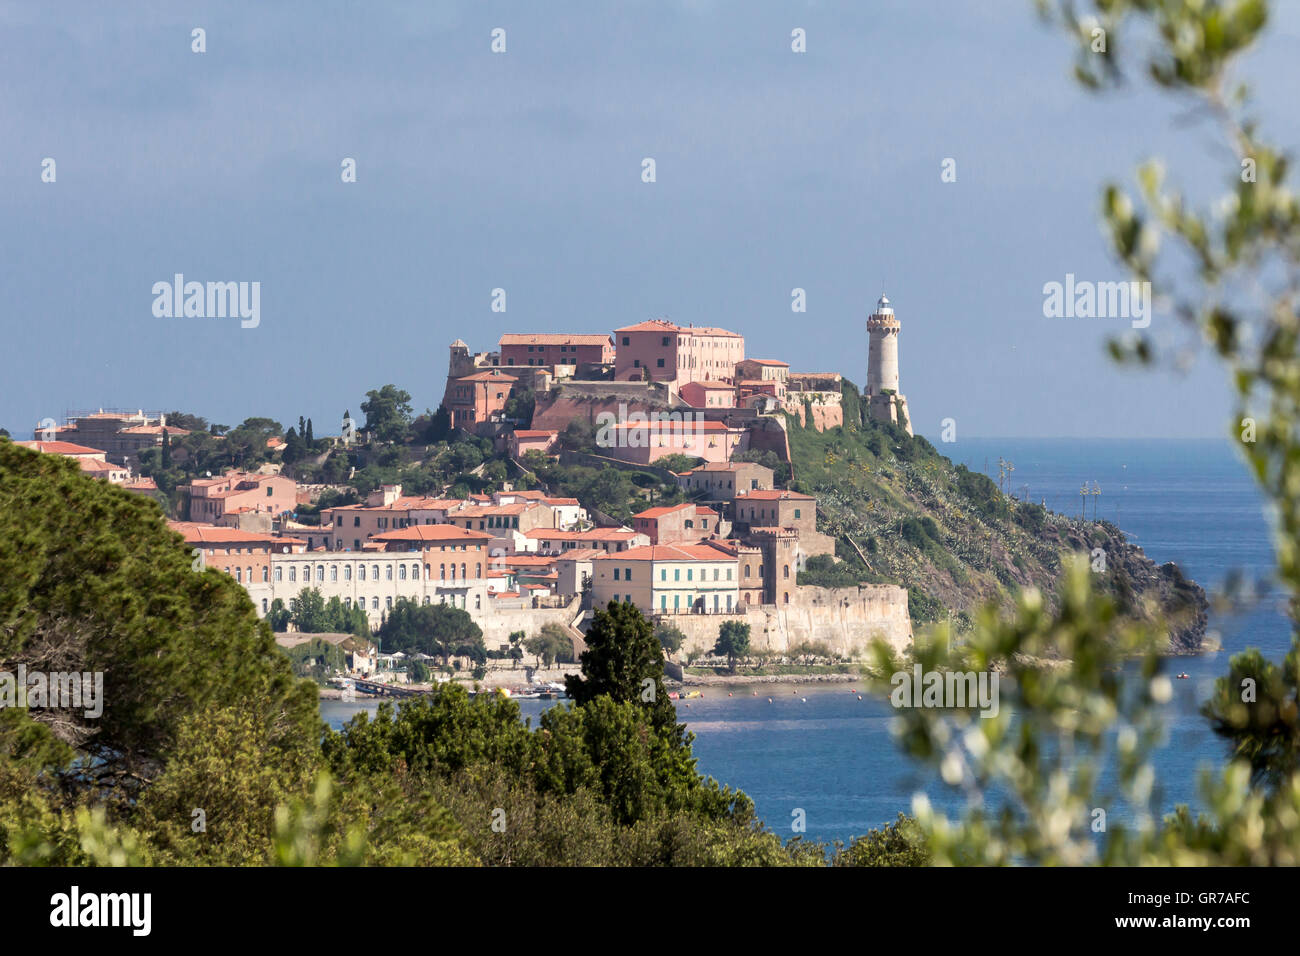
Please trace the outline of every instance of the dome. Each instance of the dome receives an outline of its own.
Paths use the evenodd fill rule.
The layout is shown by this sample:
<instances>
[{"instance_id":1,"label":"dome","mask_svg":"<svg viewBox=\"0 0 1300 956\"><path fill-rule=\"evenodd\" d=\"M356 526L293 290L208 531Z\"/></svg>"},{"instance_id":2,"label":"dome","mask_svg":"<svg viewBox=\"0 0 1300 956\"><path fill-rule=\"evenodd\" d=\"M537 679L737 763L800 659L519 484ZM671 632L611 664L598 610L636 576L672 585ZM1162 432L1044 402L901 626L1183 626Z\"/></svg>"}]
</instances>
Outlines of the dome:
<instances>
[{"instance_id":1,"label":"dome","mask_svg":"<svg viewBox=\"0 0 1300 956\"><path fill-rule=\"evenodd\" d=\"M890 301L887 297L882 294L876 305L875 314L886 315L893 315L893 310Z\"/></svg>"}]
</instances>

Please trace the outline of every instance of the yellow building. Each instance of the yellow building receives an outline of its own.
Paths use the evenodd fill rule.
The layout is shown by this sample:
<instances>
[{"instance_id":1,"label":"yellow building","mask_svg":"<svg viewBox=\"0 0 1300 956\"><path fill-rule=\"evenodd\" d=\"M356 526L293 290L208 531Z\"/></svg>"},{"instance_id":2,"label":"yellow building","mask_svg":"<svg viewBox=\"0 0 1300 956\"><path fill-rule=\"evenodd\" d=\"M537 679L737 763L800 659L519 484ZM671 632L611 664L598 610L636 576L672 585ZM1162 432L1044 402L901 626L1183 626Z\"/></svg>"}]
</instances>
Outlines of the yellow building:
<instances>
[{"instance_id":1,"label":"yellow building","mask_svg":"<svg viewBox=\"0 0 1300 956\"><path fill-rule=\"evenodd\" d=\"M644 614L735 613L739 603L738 558L734 548L720 542L706 541L689 545L647 545L593 558L592 600L598 609L612 601L635 604Z\"/></svg>"}]
</instances>

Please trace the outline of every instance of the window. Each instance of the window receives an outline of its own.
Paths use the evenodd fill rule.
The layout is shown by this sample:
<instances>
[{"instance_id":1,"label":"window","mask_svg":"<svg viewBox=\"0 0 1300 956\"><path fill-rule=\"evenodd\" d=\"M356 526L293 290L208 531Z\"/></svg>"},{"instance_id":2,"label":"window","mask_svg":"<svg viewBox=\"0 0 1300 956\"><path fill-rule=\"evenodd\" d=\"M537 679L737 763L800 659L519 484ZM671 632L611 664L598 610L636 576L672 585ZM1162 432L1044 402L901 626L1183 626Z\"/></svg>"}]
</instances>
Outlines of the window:
<instances>
[{"instance_id":1,"label":"window","mask_svg":"<svg viewBox=\"0 0 1300 956\"><path fill-rule=\"evenodd\" d=\"M283 573L283 568L277 565L274 570L274 578L275 582L282 582Z\"/></svg>"},{"instance_id":2,"label":"window","mask_svg":"<svg viewBox=\"0 0 1300 956\"><path fill-rule=\"evenodd\" d=\"M630 582L632 577L631 568L625 568L624 572L625 580Z\"/></svg>"},{"instance_id":3,"label":"window","mask_svg":"<svg viewBox=\"0 0 1300 956\"><path fill-rule=\"evenodd\" d=\"M620 597L617 593L613 595L613 602L615 603L619 603L620 601Z\"/></svg>"},{"instance_id":4,"label":"window","mask_svg":"<svg viewBox=\"0 0 1300 956\"><path fill-rule=\"evenodd\" d=\"M343 572L345 581L352 581L352 565L348 565L344 567Z\"/></svg>"},{"instance_id":5,"label":"window","mask_svg":"<svg viewBox=\"0 0 1300 956\"><path fill-rule=\"evenodd\" d=\"M267 599L263 598L261 604L262 602L262 613L265 615L268 611L268 603Z\"/></svg>"},{"instance_id":6,"label":"window","mask_svg":"<svg viewBox=\"0 0 1300 956\"><path fill-rule=\"evenodd\" d=\"M661 569L661 581L666 581L667 577L667 569Z\"/></svg>"},{"instance_id":7,"label":"window","mask_svg":"<svg viewBox=\"0 0 1300 956\"><path fill-rule=\"evenodd\" d=\"M393 580L393 566L390 564L385 567L386 575L385 573L386 580Z\"/></svg>"},{"instance_id":8,"label":"window","mask_svg":"<svg viewBox=\"0 0 1300 956\"><path fill-rule=\"evenodd\" d=\"M783 577L787 579L789 578L789 566L784 564L783 569Z\"/></svg>"},{"instance_id":9,"label":"window","mask_svg":"<svg viewBox=\"0 0 1300 956\"><path fill-rule=\"evenodd\" d=\"M324 581L325 567L323 564L316 567L316 579L319 583Z\"/></svg>"},{"instance_id":10,"label":"window","mask_svg":"<svg viewBox=\"0 0 1300 956\"><path fill-rule=\"evenodd\" d=\"M661 345L666 347L670 345L670 337L666 336L662 338ZM662 365L662 360L660 364Z\"/></svg>"},{"instance_id":11,"label":"window","mask_svg":"<svg viewBox=\"0 0 1300 956\"><path fill-rule=\"evenodd\" d=\"M389 595L386 599L386 608L391 610L393 605L393 598Z\"/></svg>"},{"instance_id":12,"label":"window","mask_svg":"<svg viewBox=\"0 0 1300 956\"><path fill-rule=\"evenodd\" d=\"M354 527L360 527L360 516L354 516Z\"/></svg>"},{"instance_id":13,"label":"window","mask_svg":"<svg viewBox=\"0 0 1300 956\"><path fill-rule=\"evenodd\" d=\"M273 497L273 489L269 485L266 489L266 497Z\"/></svg>"},{"instance_id":14,"label":"window","mask_svg":"<svg viewBox=\"0 0 1300 956\"><path fill-rule=\"evenodd\" d=\"M417 563L411 565L412 578L416 580L420 579L420 565Z\"/></svg>"},{"instance_id":15,"label":"window","mask_svg":"<svg viewBox=\"0 0 1300 956\"><path fill-rule=\"evenodd\" d=\"M234 576L235 576L237 582L242 582L241 569L238 567L236 567Z\"/></svg>"},{"instance_id":16,"label":"window","mask_svg":"<svg viewBox=\"0 0 1300 956\"><path fill-rule=\"evenodd\" d=\"M657 367L661 368L665 367L665 361L662 357L657 360Z\"/></svg>"},{"instance_id":17,"label":"window","mask_svg":"<svg viewBox=\"0 0 1300 956\"><path fill-rule=\"evenodd\" d=\"M405 564L399 566L399 580L407 580L407 568Z\"/></svg>"},{"instance_id":18,"label":"window","mask_svg":"<svg viewBox=\"0 0 1300 956\"><path fill-rule=\"evenodd\" d=\"M680 581L680 569L675 567L674 572L674 581Z\"/></svg>"},{"instance_id":19,"label":"window","mask_svg":"<svg viewBox=\"0 0 1300 956\"><path fill-rule=\"evenodd\" d=\"M801 509L797 508L794 511L794 515L795 519L801 519Z\"/></svg>"},{"instance_id":20,"label":"window","mask_svg":"<svg viewBox=\"0 0 1300 956\"><path fill-rule=\"evenodd\" d=\"M614 567L613 574L613 579L616 581L620 580L620 569Z\"/></svg>"},{"instance_id":21,"label":"window","mask_svg":"<svg viewBox=\"0 0 1300 956\"><path fill-rule=\"evenodd\" d=\"M379 599L377 596L372 598L372 610L378 610L379 604Z\"/></svg>"},{"instance_id":22,"label":"window","mask_svg":"<svg viewBox=\"0 0 1300 956\"><path fill-rule=\"evenodd\" d=\"M693 569L687 568L687 581L693 581Z\"/></svg>"},{"instance_id":23,"label":"window","mask_svg":"<svg viewBox=\"0 0 1300 956\"><path fill-rule=\"evenodd\" d=\"M264 566L262 569L262 582L269 582L269 567Z\"/></svg>"},{"instance_id":24,"label":"window","mask_svg":"<svg viewBox=\"0 0 1300 956\"><path fill-rule=\"evenodd\" d=\"M630 346L630 339L628 336L624 336L621 343L625 346Z\"/></svg>"},{"instance_id":25,"label":"window","mask_svg":"<svg viewBox=\"0 0 1300 956\"><path fill-rule=\"evenodd\" d=\"M296 582L297 578L297 570L296 566L291 566L289 570L289 582Z\"/></svg>"},{"instance_id":26,"label":"window","mask_svg":"<svg viewBox=\"0 0 1300 956\"><path fill-rule=\"evenodd\" d=\"M338 581L338 565L331 565L330 570L330 581Z\"/></svg>"}]
</instances>

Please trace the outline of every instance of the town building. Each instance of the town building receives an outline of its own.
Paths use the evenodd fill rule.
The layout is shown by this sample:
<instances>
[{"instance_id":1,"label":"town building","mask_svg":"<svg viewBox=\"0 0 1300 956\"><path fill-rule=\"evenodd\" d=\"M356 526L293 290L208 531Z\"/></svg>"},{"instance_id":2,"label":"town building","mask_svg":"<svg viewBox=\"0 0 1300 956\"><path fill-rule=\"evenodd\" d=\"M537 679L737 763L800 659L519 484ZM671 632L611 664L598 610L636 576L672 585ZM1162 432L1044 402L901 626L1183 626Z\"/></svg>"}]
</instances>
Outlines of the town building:
<instances>
[{"instance_id":1,"label":"town building","mask_svg":"<svg viewBox=\"0 0 1300 956\"><path fill-rule=\"evenodd\" d=\"M650 543L648 536L628 528L593 528L588 530L550 530L538 529L528 532L526 536L537 542L537 552L556 554L579 549L594 549L609 553L618 553Z\"/></svg>"},{"instance_id":2,"label":"town building","mask_svg":"<svg viewBox=\"0 0 1300 956\"><path fill-rule=\"evenodd\" d=\"M496 368L492 368L459 377L448 379L443 404L449 416L452 427L473 431L478 425L487 423L502 413L510 394L518 379Z\"/></svg>"},{"instance_id":3,"label":"town building","mask_svg":"<svg viewBox=\"0 0 1300 956\"><path fill-rule=\"evenodd\" d=\"M774 473L772 469L752 462L733 462L707 463L678 475L678 485L689 494L702 495L709 500L720 501L731 501L738 493L759 490L772 490L774 486Z\"/></svg>"},{"instance_id":4,"label":"town building","mask_svg":"<svg viewBox=\"0 0 1300 956\"><path fill-rule=\"evenodd\" d=\"M95 412L71 413L65 426L53 430L56 434L49 436L67 439L105 452L107 462L128 467L132 461L138 461L140 451L162 445L164 431L173 440L188 435L189 431L166 425L166 416L160 413L147 413L143 411L101 410ZM38 426L34 438L44 438L46 430Z\"/></svg>"},{"instance_id":5,"label":"town building","mask_svg":"<svg viewBox=\"0 0 1300 956\"><path fill-rule=\"evenodd\" d=\"M737 552L722 542L707 541L689 545L649 545L593 558L592 601L598 609L612 601L635 604L644 614L735 613L739 604Z\"/></svg>"},{"instance_id":6,"label":"town building","mask_svg":"<svg viewBox=\"0 0 1300 956\"><path fill-rule=\"evenodd\" d=\"M652 545L690 543L719 534L719 514L706 506L688 502L672 506L652 507L633 516L633 527L635 531L645 534Z\"/></svg>"},{"instance_id":7,"label":"town building","mask_svg":"<svg viewBox=\"0 0 1300 956\"><path fill-rule=\"evenodd\" d=\"M195 479L180 488L188 495L188 513L190 521L244 527L250 524L246 516L261 516L254 530L270 530L270 518L295 511L297 501L297 486L293 479L277 475L232 471L218 478Z\"/></svg>"},{"instance_id":8,"label":"town building","mask_svg":"<svg viewBox=\"0 0 1300 956\"><path fill-rule=\"evenodd\" d=\"M596 334L529 333L508 333L501 336L499 343L499 363L503 366L572 366L613 364L615 360L615 348L610 335Z\"/></svg>"},{"instance_id":9,"label":"town building","mask_svg":"<svg viewBox=\"0 0 1300 956\"><path fill-rule=\"evenodd\" d=\"M654 319L616 329L614 334L616 347L615 378L619 381L666 382L678 387L688 382L710 380L720 382L734 382L736 364L744 359L744 338L736 333L713 327L679 326L665 319Z\"/></svg>"}]
</instances>

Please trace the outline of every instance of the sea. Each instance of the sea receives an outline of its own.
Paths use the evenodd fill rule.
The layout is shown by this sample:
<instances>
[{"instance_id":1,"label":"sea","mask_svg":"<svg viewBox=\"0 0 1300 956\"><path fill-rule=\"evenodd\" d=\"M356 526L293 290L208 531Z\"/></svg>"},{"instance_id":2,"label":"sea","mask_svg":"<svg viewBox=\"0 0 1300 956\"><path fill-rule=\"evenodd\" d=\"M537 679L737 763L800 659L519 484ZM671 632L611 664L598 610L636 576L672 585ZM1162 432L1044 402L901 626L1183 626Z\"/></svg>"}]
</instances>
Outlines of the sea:
<instances>
[{"instance_id":1,"label":"sea","mask_svg":"<svg viewBox=\"0 0 1300 956\"><path fill-rule=\"evenodd\" d=\"M923 792L937 808L959 814L966 799L902 753L893 735L894 713L888 701L853 685L777 685L704 689L704 697L677 702L679 716L693 734L698 771L749 794L766 826L784 837L798 834L823 842L850 840L911 810L914 796ZM954 461L999 480L1000 460L1014 466L1002 484L1007 492L1065 514L1099 516L1116 524L1157 563L1173 561L1209 592L1221 587L1234 571L1249 580L1268 579L1274 565L1271 533L1264 500L1232 444L1225 440L967 439L935 446ZM1153 757L1160 811L1182 804L1200 808L1198 770L1222 766L1227 751L1224 742L1213 734L1198 710L1233 654L1252 646L1279 662L1290 647L1290 625L1279 595L1244 612L1211 616L1210 631L1222 645L1220 650L1168 660L1167 674L1186 672L1191 679L1173 681L1174 696L1163 709L1165 738ZM322 718L336 728L358 711L377 709L375 701L321 701ZM519 701L523 716L535 720L553 702ZM1103 770L1102 783L1114 782L1113 770Z\"/></svg>"}]
</instances>

